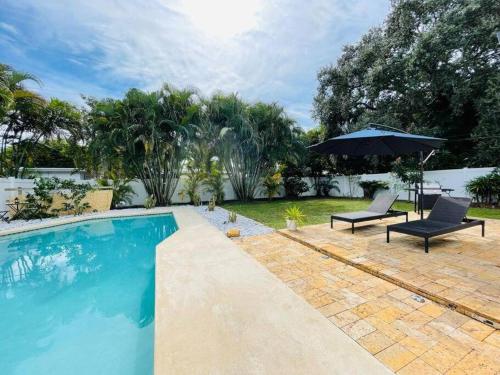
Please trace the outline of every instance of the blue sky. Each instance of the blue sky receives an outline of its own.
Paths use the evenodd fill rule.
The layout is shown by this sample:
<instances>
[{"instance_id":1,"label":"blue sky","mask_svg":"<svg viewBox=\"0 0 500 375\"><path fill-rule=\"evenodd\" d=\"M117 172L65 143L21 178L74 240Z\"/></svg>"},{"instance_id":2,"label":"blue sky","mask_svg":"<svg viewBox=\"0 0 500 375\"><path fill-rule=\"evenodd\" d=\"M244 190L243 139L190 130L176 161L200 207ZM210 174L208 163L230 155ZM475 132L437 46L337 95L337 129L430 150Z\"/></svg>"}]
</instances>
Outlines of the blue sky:
<instances>
[{"instance_id":1,"label":"blue sky","mask_svg":"<svg viewBox=\"0 0 500 375\"><path fill-rule=\"evenodd\" d=\"M47 97L57 97L82 105L81 94L98 97L119 97L130 87L152 90L159 88L164 81L180 88L195 87L204 95L209 95L218 90L237 93L246 100L276 102L284 106L289 114L297 120L298 124L306 128L315 125L310 112L317 85L316 75L320 68L336 61L344 44L355 42L370 28L381 25L390 8L389 0L205 0L84 0L79 1L45 0L0 0L0 62L34 74L44 82L37 90Z\"/></svg>"}]
</instances>

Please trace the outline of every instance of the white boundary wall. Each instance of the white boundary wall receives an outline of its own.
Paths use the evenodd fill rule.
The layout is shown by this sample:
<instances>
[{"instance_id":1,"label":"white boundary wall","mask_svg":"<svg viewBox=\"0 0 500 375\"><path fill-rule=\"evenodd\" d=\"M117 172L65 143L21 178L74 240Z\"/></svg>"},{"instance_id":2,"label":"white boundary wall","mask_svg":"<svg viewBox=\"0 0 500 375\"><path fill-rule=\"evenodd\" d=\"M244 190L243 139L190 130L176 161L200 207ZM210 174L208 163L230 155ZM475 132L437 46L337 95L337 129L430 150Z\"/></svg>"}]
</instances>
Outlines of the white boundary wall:
<instances>
[{"instance_id":1,"label":"white boundary wall","mask_svg":"<svg viewBox=\"0 0 500 375\"><path fill-rule=\"evenodd\" d=\"M453 189L451 196L459 197L468 196L465 187L466 183L472 179L490 173L494 168L465 168L445 170L426 171L423 178L427 183ZM363 197L363 192L357 182L371 180L388 181L391 192L398 193L400 201L408 199L408 192L404 190L407 186L390 173L368 174L356 176L334 176L333 179L337 181L340 192L333 190L329 193L333 196L350 197ZM33 191L33 179L0 178L0 210L6 210L5 202L20 193L25 194ZM56 176L60 178L72 179L83 182L80 174L71 174L71 170L66 168L59 171L52 167L50 171L38 170L39 175L45 177ZM132 205L142 205L147 196L145 189L140 181L130 183L136 193L132 200ZM224 180L225 200L236 200L236 195L228 179ZM184 177L183 175L173 196L173 203L187 203L188 199L181 200L179 194L182 189ZM312 185L312 179L304 178L310 187L309 191L301 196L315 196L315 191ZM208 201L211 195L200 188L202 201ZM264 198L265 195L262 188L258 188L256 198ZM280 196L285 195L282 187ZM84 181L94 183L93 179ZM409 196L413 200L413 193Z\"/></svg>"}]
</instances>

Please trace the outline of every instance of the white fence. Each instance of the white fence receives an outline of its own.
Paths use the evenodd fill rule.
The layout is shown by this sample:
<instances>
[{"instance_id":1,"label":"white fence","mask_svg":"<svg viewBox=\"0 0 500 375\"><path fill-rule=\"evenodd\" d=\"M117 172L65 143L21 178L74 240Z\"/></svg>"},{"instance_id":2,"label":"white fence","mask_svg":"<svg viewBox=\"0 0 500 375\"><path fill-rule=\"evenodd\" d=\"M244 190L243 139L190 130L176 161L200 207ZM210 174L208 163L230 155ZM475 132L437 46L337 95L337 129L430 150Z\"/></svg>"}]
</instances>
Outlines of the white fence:
<instances>
[{"instance_id":1,"label":"white fence","mask_svg":"<svg viewBox=\"0 0 500 375\"><path fill-rule=\"evenodd\" d=\"M424 180L428 183L437 184L444 188L455 189L450 195L458 197L468 196L465 187L467 182L479 176L485 175L491 172L494 168L464 168L458 169L427 171L424 175ZM363 192L357 183L361 181L374 180L387 181L391 192L399 194L399 200L408 200L408 192L404 190L407 186L390 173L366 174L358 176L336 176L332 178L338 182L339 193L332 189L330 193L332 196L351 197L363 197ZM28 179L0 178L0 210L6 210L5 202L20 194L25 194L33 191L33 180ZM70 168L58 171L51 167L50 171L38 170L39 176L48 177L56 175L61 178L69 178L81 181L81 174L72 174ZM130 183L136 194L132 200L132 205L142 205L147 197L143 184L139 181ZM224 183L225 200L233 200L238 199L227 177ZM179 195L186 177L182 177L173 196L173 203L187 203L187 197L183 202ZM315 196L315 191L310 178L304 178L310 187L310 190L301 196ZM211 195L202 188L200 190L202 201L208 201ZM258 188L256 198L264 198L265 194L262 188ZM281 189L280 197L284 195L285 190ZM93 179L85 182L94 183ZM414 199L412 192L409 199Z\"/></svg>"}]
</instances>

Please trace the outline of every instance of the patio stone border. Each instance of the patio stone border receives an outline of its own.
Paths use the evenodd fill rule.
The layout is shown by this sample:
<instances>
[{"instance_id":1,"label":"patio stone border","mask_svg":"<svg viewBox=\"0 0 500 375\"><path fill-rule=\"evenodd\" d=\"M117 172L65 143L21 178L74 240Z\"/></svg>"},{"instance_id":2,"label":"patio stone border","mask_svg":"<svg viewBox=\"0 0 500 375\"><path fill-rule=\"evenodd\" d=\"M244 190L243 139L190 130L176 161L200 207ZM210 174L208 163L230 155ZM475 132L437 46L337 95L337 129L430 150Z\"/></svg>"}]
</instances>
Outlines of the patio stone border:
<instances>
[{"instance_id":1,"label":"patio stone border","mask_svg":"<svg viewBox=\"0 0 500 375\"><path fill-rule=\"evenodd\" d=\"M354 262L353 261L320 247L306 241L294 235L291 231L285 230L279 230L276 232L285 237L303 245L309 248L355 268L373 275L407 290L422 296L437 303L494 328L496 329L500 329L500 321L494 317L480 311L468 307L462 304L455 302L424 289L415 286L411 284L386 274L376 269L366 265Z\"/></svg>"}]
</instances>

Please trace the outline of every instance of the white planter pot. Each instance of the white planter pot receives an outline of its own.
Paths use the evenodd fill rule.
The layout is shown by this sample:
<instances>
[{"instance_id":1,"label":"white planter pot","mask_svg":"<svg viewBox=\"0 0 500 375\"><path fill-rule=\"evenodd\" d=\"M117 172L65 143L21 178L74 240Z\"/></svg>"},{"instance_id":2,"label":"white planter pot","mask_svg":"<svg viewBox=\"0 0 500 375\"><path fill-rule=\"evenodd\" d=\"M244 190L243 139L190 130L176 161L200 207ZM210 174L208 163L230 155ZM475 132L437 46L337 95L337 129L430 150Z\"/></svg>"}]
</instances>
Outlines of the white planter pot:
<instances>
[{"instance_id":1,"label":"white planter pot","mask_svg":"<svg viewBox=\"0 0 500 375\"><path fill-rule=\"evenodd\" d=\"M292 220L286 219L287 229L295 231L296 229L297 231L297 224L295 220Z\"/></svg>"}]
</instances>

